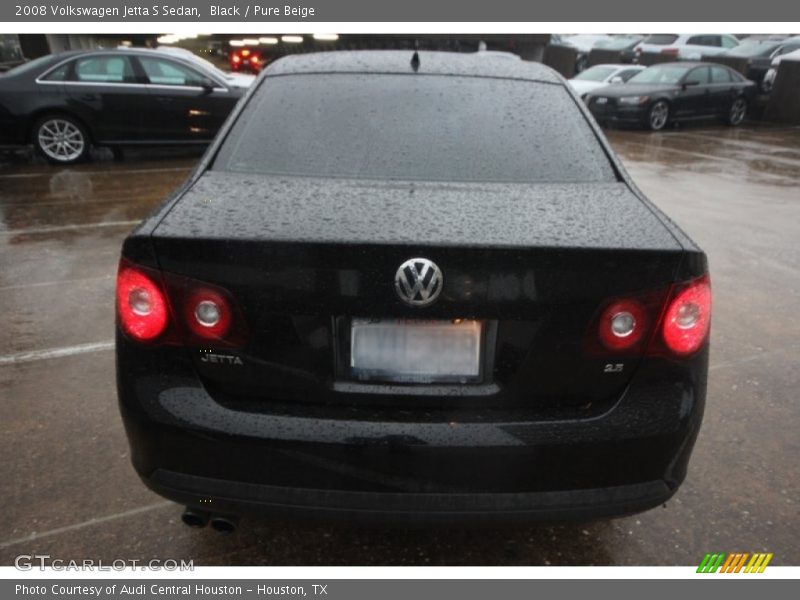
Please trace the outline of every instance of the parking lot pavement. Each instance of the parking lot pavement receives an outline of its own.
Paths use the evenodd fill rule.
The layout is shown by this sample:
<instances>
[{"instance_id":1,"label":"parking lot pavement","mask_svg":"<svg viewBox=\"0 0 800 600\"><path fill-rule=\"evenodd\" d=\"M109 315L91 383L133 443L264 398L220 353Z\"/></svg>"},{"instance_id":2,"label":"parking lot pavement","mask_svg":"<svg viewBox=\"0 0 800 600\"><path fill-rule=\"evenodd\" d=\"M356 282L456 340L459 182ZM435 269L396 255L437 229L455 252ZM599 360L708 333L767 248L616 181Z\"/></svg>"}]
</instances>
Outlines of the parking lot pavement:
<instances>
[{"instance_id":1,"label":"parking lot pavement","mask_svg":"<svg viewBox=\"0 0 800 600\"><path fill-rule=\"evenodd\" d=\"M774 564L800 564L797 459L800 455L798 405L800 333L800 128L684 128L655 134L614 130L608 135L638 185L709 253L715 301L708 406L686 484L665 507L624 519L562 526L489 529L399 530L247 519L232 536L188 529L180 523L181 508L146 491L133 473L115 397L112 347L114 275L121 241L128 230L186 176L196 157L131 158L124 162L102 161L66 169L13 161L0 166L0 329L4 343L0 352L0 497L0 564L11 564L19 554L44 554L63 559L193 559L196 564L513 565L628 564L697 564L706 551L775 552Z\"/></svg>"}]
</instances>

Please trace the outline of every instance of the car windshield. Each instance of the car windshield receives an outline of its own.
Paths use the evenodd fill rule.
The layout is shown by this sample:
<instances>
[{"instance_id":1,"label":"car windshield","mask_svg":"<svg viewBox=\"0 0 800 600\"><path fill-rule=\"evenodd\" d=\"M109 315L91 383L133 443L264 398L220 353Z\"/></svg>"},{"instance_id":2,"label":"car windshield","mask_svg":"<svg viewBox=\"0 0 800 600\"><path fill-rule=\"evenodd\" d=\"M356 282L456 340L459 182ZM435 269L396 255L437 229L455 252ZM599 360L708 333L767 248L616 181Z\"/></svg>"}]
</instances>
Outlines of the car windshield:
<instances>
[{"instance_id":1,"label":"car windshield","mask_svg":"<svg viewBox=\"0 0 800 600\"><path fill-rule=\"evenodd\" d=\"M587 121L563 85L495 78L426 75L384 74L303 74L269 77L242 112L221 148L213 168L226 171L280 175L423 181L480 182L576 182L615 181L615 175L608 158Z\"/></svg>"},{"instance_id":2,"label":"car windshield","mask_svg":"<svg viewBox=\"0 0 800 600\"><path fill-rule=\"evenodd\" d=\"M53 56L51 55L47 55L29 61L16 66L8 70L5 74L7 76L19 75L29 71L33 71L43 66L47 63L52 60Z\"/></svg>"},{"instance_id":3,"label":"car windshield","mask_svg":"<svg viewBox=\"0 0 800 600\"><path fill-rule=\"evenodd\" d=\"M676 65L660 66L652 66L642 71L631 78L628 82L630 84L674 84L678 83L688 70L688 67Z\"/></svg>"},{"instance_id":4,"label":"car windshield","mask_svg":"<svg viewBox=\"0 0 800 600\"><path fill-rule=\"evenodd\" d=\"M595 47L600 49L617 50L622 50L629 49L640 41L639 38L618 38L610 40L602 40L596 43Z\"/></svg>"},{"instance_id":5,"label":"car windshield","mask_svg":"<svg viewBox=\"0 0 800 600\"><path fill-rule=\"evenodd\" d=\"M647 37L643 42L644 44L661 45L668 45L673 43L678 40L678 36L674 34L655 34Z\"/></svg>"},{"instance_id":6,"label":"car windshield","mask_svg":"<svg viewBox=\"0 0 800 600\"><path fill-rule=\"evenodd\" d=\"M575 80L581 80L599 82L603 81L617 70L615 67L599 66L595 66L584 71L574 77Z\"/></svg>"}]
</instances>

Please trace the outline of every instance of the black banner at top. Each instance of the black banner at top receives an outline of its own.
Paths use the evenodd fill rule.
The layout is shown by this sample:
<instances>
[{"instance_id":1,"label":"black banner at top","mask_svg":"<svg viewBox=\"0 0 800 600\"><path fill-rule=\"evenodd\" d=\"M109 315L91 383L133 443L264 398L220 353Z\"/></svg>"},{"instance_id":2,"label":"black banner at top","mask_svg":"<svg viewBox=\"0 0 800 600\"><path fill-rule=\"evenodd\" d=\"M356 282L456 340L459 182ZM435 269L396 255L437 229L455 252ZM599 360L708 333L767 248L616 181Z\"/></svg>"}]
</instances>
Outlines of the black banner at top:
<instances>
[{"instance_id":1,"label":"black banner at top","mask_svg":"<svg viewBox=\"0 0 800 600\"><path fill-rule=\"evenodd\" d=\"M643 2L639 0L479 0L396 0L379 2L375 0L71 0L11 0L0 3L0 27L22 22L198 22L424 22L645 22L672 21L717 23L720 19L730 22L796 22L800 13L796 3L785 0L761 0L756 4L749 0L670 0L666 2Z\"/></svg>"}]
</instances>

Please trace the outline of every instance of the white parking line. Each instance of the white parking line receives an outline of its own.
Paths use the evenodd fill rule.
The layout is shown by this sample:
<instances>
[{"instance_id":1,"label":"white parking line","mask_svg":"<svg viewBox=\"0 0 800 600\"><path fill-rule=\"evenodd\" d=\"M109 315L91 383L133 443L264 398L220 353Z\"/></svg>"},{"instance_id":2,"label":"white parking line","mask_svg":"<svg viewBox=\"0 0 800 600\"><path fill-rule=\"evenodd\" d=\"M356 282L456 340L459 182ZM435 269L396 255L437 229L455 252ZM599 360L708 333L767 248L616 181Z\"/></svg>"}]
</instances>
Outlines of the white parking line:
<instances>
[{"instance_id":1,"label":"white parking line","mask_svg":"<svg viewBox=\"0 0 800 600\"><path fill-rule=\"evenodd\" d=\"M64 347L30 351L0 356L0 366L4 365L24 363L88 353L109 350L114 348L114 340L107 341L88 343Z\"/></svg>"},{"instance_id":2,"label":"white parking line","mask_svg":"<svg viewBox=\"0 0 800 600\"><path fill-rule=\"evenodd\" d=\"M114 169L98 171L99 170L87 171L74 171L77 173L85 175L115 175L132 173L134 174L164 172L190 171L194 166L189 166L185 167L158 168L140 169ZM51 171L44 171L42 172L28 173L8 174L0 175L0 179L8 179L31 178L45 176L51 177L56 173Z\"/></svg>"},{"instance_id":3,"label":"white parking line","mask_svg":"<svg viewBox=\"0 0 800 600\"><path fill-rule=\"evenodd\" d=\"M102 275L90 277L66 279L51 281L31 283L17 284L0 287L0 292L21 289L43 287L54 285L56 285L94 281L113 278L113 275Z\"/></svg>"},{"instance_id":4,"label":"white parking line","mask_svg":"<svg viewBox=\"0 0 800 600\"><path fill-rule=\"evenodd\" d=\"M35 532L25 537L15 539L3 542L0 542L0 550L15 545L61 534L66 533L123 518L136 515L175 504L169 501L164 501L135 509L102 517L94 518L83 522L54 529L43 532Z\"/></svg>"},{"instance_id":5,"label":"white parking line","mask_svg":"<svg viewBox=\"0 0 800 600\"><path fill-rule=\"evenodd\" d=\"M90 228L107 227L116 227L136 225L142 220L127 220L125 221L113 221L93 223L76 224L56 226L49 226L37 228L20 229L12 230L0 231L0 235L12 235L35 234L48 233L61 231L78 230Z\"/></svg>"}]
</instances>

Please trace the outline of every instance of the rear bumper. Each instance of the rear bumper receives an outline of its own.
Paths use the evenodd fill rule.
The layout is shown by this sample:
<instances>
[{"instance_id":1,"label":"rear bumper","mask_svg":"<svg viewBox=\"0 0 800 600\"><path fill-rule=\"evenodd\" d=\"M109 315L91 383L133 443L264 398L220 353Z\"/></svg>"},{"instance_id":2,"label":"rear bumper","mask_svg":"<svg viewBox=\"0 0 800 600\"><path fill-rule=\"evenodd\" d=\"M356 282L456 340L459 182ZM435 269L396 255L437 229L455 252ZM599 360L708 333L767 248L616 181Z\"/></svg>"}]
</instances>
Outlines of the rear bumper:
<instances>
[{"instance_id":1,"label":"rear bumper","mask_svg":"<svg viewBox=\"0 0 800 600\"><path fill-rule=\"evenodd\" d=\"M264 411L246 412L218 404L193 373L188 357L185 362L172 352L134 347L120 337L117 348L119 401L137 473L152 490L179 503L220 513L281 515L294 514L320 518L349 517L378 521L556 521L615 516L645 510L665 502L682 483L703 413L708 355L706 349L689 361L645 360L622 397L605 413L583 418L540 419L520 411L450 410L447 415L433 418L429 412L334 406L317 412L310 406L271 408L266 398Z\"/></svg>"},{"instance_id":2,"label":"rear bumper","mask_svg":"<svg viewBox=\"0 0 800 600\"><path fill-rule=\"evenodd\" d=\"M650 509L667 501L678 490L661 480L606 488L550 492L516 493L417 493L361 492L283 487L239 482L188 475L164 470L158 470L144 482L153 491L178 503L221 514L260 515L333 521L356 519L360 522L379 523L393 522L407 524L422 523L459 523L560 522L620 516Z\"/></svg>"}]
</instances>

